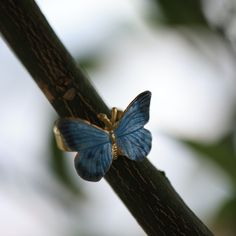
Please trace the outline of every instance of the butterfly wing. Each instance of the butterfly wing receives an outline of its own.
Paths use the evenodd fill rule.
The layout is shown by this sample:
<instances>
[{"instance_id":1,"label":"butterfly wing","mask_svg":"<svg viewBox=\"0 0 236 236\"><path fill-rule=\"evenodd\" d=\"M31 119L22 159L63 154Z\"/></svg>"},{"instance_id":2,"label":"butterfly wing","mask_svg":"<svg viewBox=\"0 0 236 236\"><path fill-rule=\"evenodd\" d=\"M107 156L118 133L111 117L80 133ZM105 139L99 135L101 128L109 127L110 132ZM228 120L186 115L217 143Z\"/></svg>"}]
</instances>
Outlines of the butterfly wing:
<instances>
[{"instance_id":1,"label":"butterfly wing","mask_svg":"<svg viewBox=\"0 0 236 236\"><path fill-rule=\"evenodd\" d=\"M112 162L112 147L108 132L83 120L77 119L68 119L60 119L56 122L54 130L56 137L58 143L58 140L64 145L60 145L61 149L73 151L77 151L78 153L76 156L74 163L78 174L83 178L90 181L97 181L101 179L105 174L108 170ZM58 133L56 135L55 129Z\"/></svg>"},{"instance_id":2,"label":"butterfly wing","mask_svg":"<svg viewBox=\"0 0 236 236\"><path fill-rule=\"evenodd\" d=\"M127 135L123 136L117 138L117 142L118 148L123 151L122 152L125 156L132 160L138 161L142 161L148 154L150 152L151 148L152 137L150 131L144 128L140 128L139 130L134 131L131 133Z\"/></svg>"},{"instance_id":3,"label":"butterfly wing","mask_svg":"<svg viewBox=\"0 0 236 236\"><path fill-rule=\"evenodd\" d=\"M144 159L146 155L150 152L151 147L152 137L150 132L143 127L148 122L149 118L149 109L151 96L151 92L145 91L136 97L127 108L124 112L123 116L122 116L117 128L115 131L115 134L118 147L123 153L127 157L132 160L140 161Z\"/></svg>"},{"instance_id":4,"label":"butterfly wing","mask_svg":"<svg viewBox=\"0 0 236 236\"><path fill-rule=\"evenodd\" d=\"M101 146L96 146L91 149L87 149L82 151L77 154L74 160L74 164L77 172L83 179L90 181L99 181L106 173L110 167L110 166L112 162L112 155L111 144L107 143Z\"/></svg>"}]
</instances>

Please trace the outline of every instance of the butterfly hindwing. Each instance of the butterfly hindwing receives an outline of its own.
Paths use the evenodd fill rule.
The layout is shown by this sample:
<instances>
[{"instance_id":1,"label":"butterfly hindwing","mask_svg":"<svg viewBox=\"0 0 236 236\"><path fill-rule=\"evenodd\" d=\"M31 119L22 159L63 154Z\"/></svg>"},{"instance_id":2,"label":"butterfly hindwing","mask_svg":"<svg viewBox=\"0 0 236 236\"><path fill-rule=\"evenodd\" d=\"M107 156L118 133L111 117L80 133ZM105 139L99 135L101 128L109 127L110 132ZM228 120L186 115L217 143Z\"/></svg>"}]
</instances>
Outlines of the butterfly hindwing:
<instances>
[{"instance_id":1,"label":"butterfly hindwing","mask_svg":"<svg viewBox=\"0 0 236 236\"><path fill-rule=\"evenodd\" d=\"M125 156L132 160L140 161L144 159L146 155L150 152L151 146L152 137L150 132L142 127L148 122L149 118L149 110L151 95L150 91L145 91L136 97L127 108L124 113L115 131L116 138L118 147L119 147Z\"/></svg>"},{"instance_id":2,"label":"butterfly hindwing","mask_svg":"<svg viewBox=\"0 0 236 236\"><path fill-rule=\"evenodd\" d=\"M74 164L77 172L83 179L91 181L98 181L103 177L110 167L112 160L112 155L111 144L107 143L101 146L96 146L91 149L87 149L82 151L77 154L74 160Z\"/></svg>"},{"instance_id":3,"label":"butterfly hindwing","mask_svg":"<svg viewBox=\"0 0 236 236\"><path fill-rule=\"evenodd\" d=\"M85 121L78 119L69 119L59 119L56 124L56 126L60 132L60 135L63 140L62 141L66 149L69 150L78 152L78 153L75 159L75 167L79 175L83 178L87 180L93 181L97 181L101 179L108 170L112 162L112 147L110 139L108 132L97 127Z\"/></svg>"}]
</instances>

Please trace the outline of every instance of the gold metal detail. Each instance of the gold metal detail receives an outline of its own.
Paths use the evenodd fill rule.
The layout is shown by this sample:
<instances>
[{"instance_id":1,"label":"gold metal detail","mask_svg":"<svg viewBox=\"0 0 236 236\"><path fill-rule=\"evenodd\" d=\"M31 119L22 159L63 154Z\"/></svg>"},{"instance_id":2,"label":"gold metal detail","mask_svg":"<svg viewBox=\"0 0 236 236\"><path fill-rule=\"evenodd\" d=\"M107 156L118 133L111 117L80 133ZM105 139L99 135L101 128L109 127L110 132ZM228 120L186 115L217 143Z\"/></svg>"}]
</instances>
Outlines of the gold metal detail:
<instances>
[{"instance_id":1,"label":"gold metal detail","mask_svg":"<svg viewBox=\"0 0 236 236\"><path fill-rule=\"evenodd\" d=\"M63 151L72 151L72 150L68 148L68 147L65 143L63 138L57 126L57 124L56 122L53 128L53 130L55 137L58 148Z\"/></svg>"},{"instance_id":2,"label":"gold metal detail","mask_svg":"<svg viewBox=\"0 0 236 236\"><path fill-rule=\"evenodd\" d=\"M101 113L97 115L98 119L102 121L105 125L105 131L106 129L109 133L111 139L112 145L112 157L114 160L117 159L118 155L122 154L121 153L116 143L116 139L114 131L117 128L119 121L123 114L123 112L119 110L115 107L113 107L111 113L111 118L109 119L106 114Z\"/></svg>"}]
</instances>

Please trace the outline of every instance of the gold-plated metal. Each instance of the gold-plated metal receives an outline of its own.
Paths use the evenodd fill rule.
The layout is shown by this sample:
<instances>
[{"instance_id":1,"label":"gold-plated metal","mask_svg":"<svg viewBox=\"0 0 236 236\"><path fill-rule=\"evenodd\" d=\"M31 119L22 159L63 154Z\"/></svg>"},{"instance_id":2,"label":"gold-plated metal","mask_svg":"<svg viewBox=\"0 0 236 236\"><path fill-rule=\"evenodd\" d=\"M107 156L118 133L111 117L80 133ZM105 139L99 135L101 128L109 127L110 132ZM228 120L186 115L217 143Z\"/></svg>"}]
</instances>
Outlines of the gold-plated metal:
<instances>
[{"instance_id":1,"label":"gold-plated metal","mask_svg":"<svg viewBox=\"0 0 236 236\"><path fill-rule=\"evenodd\" d=\"M112 156L113 160L117 159L118 157L118 148L116 143L115 142L112 146Z\"/></svg>"},{"instance_id":2,"label":"gold-plated metal","mask_svg":"<svg viewBox=\"0 0 236 236\"><path fill-rule=\"evenodd\" d=\"M60 150L65 151L73 151L71 150L70 150L68 146L66 145L62 136L57 126L57 124L56 122L53 128L54 135L56 140L57 145Z\"/></svg>"},{"instance_id":3,"label":"gold-plated metal","mask_svg":"<svg viewBox=\"0 0 236 236\"><path fill-rule=\"evenodd\" d=\"M113 106L112 111L111 123L114 125L116 121L117 117L117 109L118 108L114 107Z\"/></svg>"},{"instance_id":4,"label":"gold-plated metal","mask_svg":"<svg viewBox=\"0 0 236 236\"><path fill-rule=\"evenodd\" d=\"M113 126L111 121L107 116L106 114L101 113L97 115L98 119L102 121L105 125L105 127L108 131L113 129Z\"/></svg>"},{"instance_id":5,"label":"gold-plated metal","mask_svg":"<svg viewBox=\"0 0 236 236\"><path fill-rule=\"evenodd\" d=\"M116 122L118 122L122 117L124 113L123 111L119 110L117 110L116 120L117 118Z\"/></svg>"},{"instance_id":6,"label":"gold-plated metal","mask_svg":"<svg viewBox=\"0 0 236 236\"><path fill-rule=\"evenodd\" d=\"M98 119L102 121L105 125L105 131L106 129L109 133L111 139L112 145L112 156L113 160L117 159L118 156L122 154L118 147L116 143L116 139L114 131L117 128L119 121L123 114L123 111L119 110L115 107L113 107L111 111L111 119L108 118L106 114L101 113L97 115Z\"/></svg>"},{"instance_id":7,"label":"gold-plated metal","mask_svg":"<svg viewBox=\"0 0 236 236\"><path fill-rule=\"evenodd\" d=\"M105 125L105 129L109 131L114 129L117 128L118 123L121 118L122 117L124 112L120 110L119 110L115 107L113 107L111 111L112 114L111 119L108 118L106 114L101 113L97 115L98 119L102 121Z\"/></svg>"},{"instance_id":8,"label":"gold-plated metal","mask_svg":"<svg viewBox=\"0 0 236 236\"><path fill-rule=\"evenodd\" d=\"M110 130L110 134L109 132L111 139L113 145L116 141L116 139L113 129L111 132Z\"/></svg>"}]
</instances>

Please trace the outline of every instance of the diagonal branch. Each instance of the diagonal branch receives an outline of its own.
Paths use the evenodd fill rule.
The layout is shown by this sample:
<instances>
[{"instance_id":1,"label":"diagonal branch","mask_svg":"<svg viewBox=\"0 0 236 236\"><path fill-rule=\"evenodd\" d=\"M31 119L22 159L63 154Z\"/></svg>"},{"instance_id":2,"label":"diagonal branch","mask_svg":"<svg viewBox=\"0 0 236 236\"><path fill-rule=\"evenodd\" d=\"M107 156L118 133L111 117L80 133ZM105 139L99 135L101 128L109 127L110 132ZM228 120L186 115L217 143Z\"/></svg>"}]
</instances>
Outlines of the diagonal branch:
<instances>
[{"instance_id":1,"label":"diagonal branch","mask_svg":"<svg viewBox=\"0 0 236 236\"><path fill-rule=\"evenodd\" d=\"M97 119L96 113L104 113L109 114L109 110L79 67L78 69L73 59L52 30L38 7L33 0L2 0L0 6L0 29L3 36L19 59L24 65L54 108L61 117L72 116L86 119L98 125L101 125ZM113 164L105 178L133 215L144 230L149 235L169 236L174 235L204 235L208 236L213 234L207 228L194 214L185 204L173 188L163 172L159 171L147 160L140 163L130 161L126 158L120 157Z\"/></svg>"}]
</instances>

